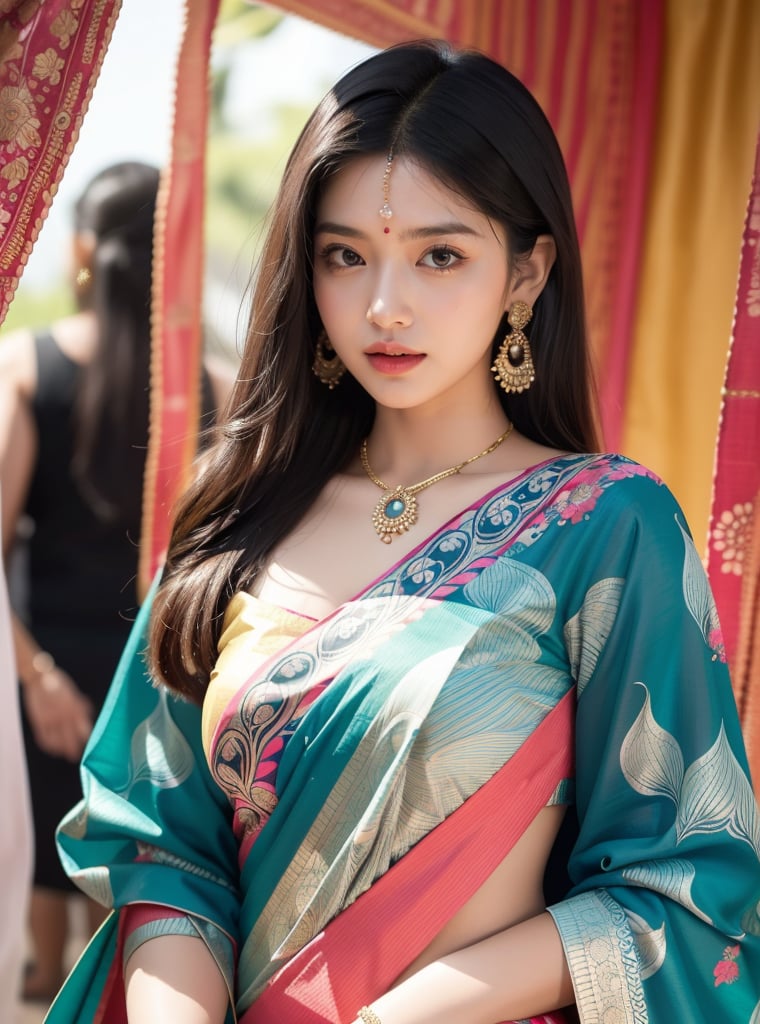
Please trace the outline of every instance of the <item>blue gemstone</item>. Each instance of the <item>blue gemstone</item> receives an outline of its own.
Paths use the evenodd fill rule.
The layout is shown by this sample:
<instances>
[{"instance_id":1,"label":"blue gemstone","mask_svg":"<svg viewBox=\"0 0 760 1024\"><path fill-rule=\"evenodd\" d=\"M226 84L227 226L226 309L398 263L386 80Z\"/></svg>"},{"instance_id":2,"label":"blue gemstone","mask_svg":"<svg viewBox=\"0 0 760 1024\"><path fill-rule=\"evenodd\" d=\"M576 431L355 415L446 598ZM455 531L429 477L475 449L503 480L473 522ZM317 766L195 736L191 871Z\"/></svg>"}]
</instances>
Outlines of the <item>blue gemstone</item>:
<instances>
[{"instance_id":1,"label":"blue gemstone","mask_svg":"<svg viewBox=\"0 0 760 1024\"><path fill-rule=\"evenodd\" d=\"M385 516L390 519L395 519L401 516L404 512L406 507L404 502L399 499L390 500L385 507Z\"/></svg>"}]
</instances>

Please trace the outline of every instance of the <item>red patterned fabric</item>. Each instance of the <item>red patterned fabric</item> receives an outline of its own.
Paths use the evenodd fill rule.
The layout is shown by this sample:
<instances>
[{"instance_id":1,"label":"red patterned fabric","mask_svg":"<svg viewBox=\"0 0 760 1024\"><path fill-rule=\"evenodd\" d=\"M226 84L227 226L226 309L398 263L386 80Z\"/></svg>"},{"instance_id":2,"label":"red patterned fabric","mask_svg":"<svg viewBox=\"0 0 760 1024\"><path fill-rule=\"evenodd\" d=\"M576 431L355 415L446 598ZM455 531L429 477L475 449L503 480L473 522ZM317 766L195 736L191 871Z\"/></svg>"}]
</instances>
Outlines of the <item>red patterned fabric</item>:
<instances>
[{"instance_id":1,"label":"red patterned fabric","mask_svg":"<svg viewBox=\"0 0 760 1024\"><path fill-rule=\"evenodd\" d=\"M0 0L0 324L4 316L48 211L77 138L121 5L119 0Z\"/></svg>"},{"instance_id":2,"label":"red patterned fabric","mask_svg":"<svg viewBox=\"0 0 760 1024\"><path fill-rule=\"evenodd\" d=\"M724 389L715 469L708 553L708 568L721 620L728 657L756 786L760 792L760 138L759 134L753 180L744 231L734 322Z\"/></svg>"}]
</instances>

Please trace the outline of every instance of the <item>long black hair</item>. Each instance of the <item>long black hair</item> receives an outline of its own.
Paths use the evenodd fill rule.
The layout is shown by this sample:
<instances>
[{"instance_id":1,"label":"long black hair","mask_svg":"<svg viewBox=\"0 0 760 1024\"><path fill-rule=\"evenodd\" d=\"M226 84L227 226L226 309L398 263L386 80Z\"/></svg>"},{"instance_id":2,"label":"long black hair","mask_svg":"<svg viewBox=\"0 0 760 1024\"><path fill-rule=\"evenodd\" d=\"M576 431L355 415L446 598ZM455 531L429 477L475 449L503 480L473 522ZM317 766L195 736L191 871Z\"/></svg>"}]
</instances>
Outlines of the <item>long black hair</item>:
<instances>
[{"instance_id":1,"label":"long black hair","mask_svg":"<svg viewBox=\"0 0 760 1024\"><path fill-rule=\"evenodd\" d=\"M74 231L91 242L90 280L78 292L80 307L93 309L96 319L97 344L93 358L82 369L75 408L75 446L71 469L87 502L103 520L134 524L140 521L141 492L135 490L133 481L140 478L148 442L151 277L153 226L159 178L158 169L140 162L124 162L106 168L90 181L74 207Z\"/></svg>"},{"instance_id":2,"label":"long black hair","mask_svg":"<svg viewBox=\"0 0 760 1024\"><path fill-rule=\"evenodd\" d=\"M312 287L312 241L316 208L324 183L355 155L389 153L410 158L505 228L514 261L530 254L539 234L551 234L557 246L557 259L535 308L530 336L537 379L526 394L499 397L518 430L534 440L569 451L595 450L596 444L586 336L580 260L566 169L552 129L536 101L514 76L482 54L456 50L441 41L423 41L389 48L354 68L325 97L307 123L289 159L274 208L255 287L246 349L229 407L233 413L195 483L179 505L162 584L157 593L152 623L151 653L153 673L176 690L201 701L216 654L224 607L235 591L250 587L276 544L296 526L330 477L348 465L373 424L374 402L349 374L333 392L321 385L310 371L320 324ZM494 353L504 334L494 337Z\"/></svg>"}]
</instances>

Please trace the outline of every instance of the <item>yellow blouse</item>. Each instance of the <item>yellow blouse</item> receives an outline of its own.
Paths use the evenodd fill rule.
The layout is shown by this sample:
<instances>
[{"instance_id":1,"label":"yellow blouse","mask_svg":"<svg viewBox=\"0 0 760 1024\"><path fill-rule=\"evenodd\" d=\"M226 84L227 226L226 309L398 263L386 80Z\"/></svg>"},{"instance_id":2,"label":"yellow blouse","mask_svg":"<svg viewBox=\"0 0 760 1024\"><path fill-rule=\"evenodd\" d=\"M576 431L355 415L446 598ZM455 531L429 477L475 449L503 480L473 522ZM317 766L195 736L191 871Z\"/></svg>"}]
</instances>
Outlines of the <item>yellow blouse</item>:
<instances>
[{"instance_id":1,"label":"yellow blouse","mask_svg":"<svg viewBox=\"0 0 760 1024\"><path fill-rule=\"evenodd\" d=\"M314 623L313 619L274 605L241 591L232 598L225 612L223 627L218 646L219 655L211 675L202 710L202 739L205 753L208 759L214 733L221 716L235 693L253 674L260 665L292 641L306 632Z\"/></svg>"}]
</instances>

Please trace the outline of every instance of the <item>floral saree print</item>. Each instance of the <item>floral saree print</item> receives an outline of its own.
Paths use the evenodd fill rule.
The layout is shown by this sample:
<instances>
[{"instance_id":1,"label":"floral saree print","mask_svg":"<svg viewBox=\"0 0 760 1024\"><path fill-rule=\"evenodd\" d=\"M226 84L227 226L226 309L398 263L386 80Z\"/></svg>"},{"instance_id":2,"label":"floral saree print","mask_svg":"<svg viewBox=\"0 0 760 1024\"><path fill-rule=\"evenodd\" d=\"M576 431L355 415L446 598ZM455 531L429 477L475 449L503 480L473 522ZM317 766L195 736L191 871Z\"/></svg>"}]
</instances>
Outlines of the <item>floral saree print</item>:
<instances>
[{"instance_id":1,"label":"floral saree print","mask_svg":"<svg viewBox=\"0 0 760 1024\"><path fill-rule=\"evenodd\" d=\"M319 623L238 593L227 610L217 667L202 711L152 686L142 659L149 606L145 605L84 758L84 799L63 821L58 840L65 866L83 890L116 910L93 939L49 1013L49 1024L125 1021L121 958L146 938L171 931L198 935L208 944L228 982L231 998L227 1021L340 1024L383 992L419 952L403 913L433 930L445 922L432 919L452 880L480 870L471 836L499 862L542 805L566 804L565 823L547 874L547 899L567 955L581 1024L759 1023L760 1019L760 832L715 608L700 560L677 504L662 483L637 464L615 455L569 455L541 464L493 491L436 531L387 573ZM563 1012L533 1019L559 1023Z\"/></svg>"}]
</instances>

